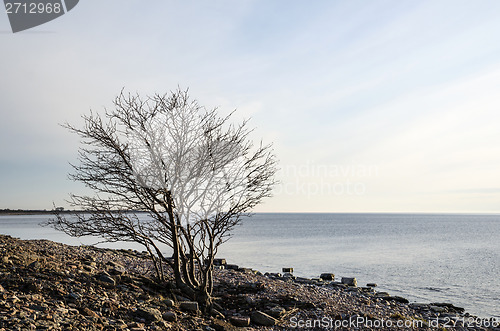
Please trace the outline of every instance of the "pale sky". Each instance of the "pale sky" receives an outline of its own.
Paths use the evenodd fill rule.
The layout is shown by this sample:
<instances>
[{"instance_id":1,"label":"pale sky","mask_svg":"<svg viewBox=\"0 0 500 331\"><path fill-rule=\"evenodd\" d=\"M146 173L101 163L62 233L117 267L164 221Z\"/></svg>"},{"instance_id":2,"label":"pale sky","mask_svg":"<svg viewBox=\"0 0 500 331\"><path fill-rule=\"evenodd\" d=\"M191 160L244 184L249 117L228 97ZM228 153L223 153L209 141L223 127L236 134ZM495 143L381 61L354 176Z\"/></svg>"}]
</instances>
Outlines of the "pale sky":
<instances>
[{"instance_id":1,"label":"pale sky","mask_svg":"<svg viewBox=\"0 0 500 331\"><path fill-rule=\"evenodd\" d=\"M273 144L282 168L274 197L266 200L256 211L287 212L500 212L500 12L500 0L367 1L194 1L84 0L62 17L30 30L12 34L6 13L0 13L0 208L51 209L53 203L63 206L68 194L81 192L83 186L68 180L69 162L76 162L78 139L57 124L65 122L80 124L80 114L109 107L122 88L145 95L189 87L191 96L210 109L217 106L224 115L236 108L235 121L251 117L254 139Z\"/></svg>"}]
</instances>

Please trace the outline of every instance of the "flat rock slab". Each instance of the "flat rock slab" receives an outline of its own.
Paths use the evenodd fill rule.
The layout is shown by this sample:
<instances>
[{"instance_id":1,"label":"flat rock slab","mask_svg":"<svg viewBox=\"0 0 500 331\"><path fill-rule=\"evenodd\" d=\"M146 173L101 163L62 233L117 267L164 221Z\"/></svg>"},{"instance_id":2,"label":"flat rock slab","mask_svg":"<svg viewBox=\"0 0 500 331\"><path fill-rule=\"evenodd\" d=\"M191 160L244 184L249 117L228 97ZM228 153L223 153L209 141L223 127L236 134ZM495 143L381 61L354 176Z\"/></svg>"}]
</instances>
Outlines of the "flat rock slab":
<instances>
[{"instance_id":1,"label":"flat rock slab","mask_svg":"<svg viewBox=\"0 0 500 331\"><path fill-rule=\"evenodd\" d=\"M190 301L182 301L184 302L180 302L179 306L181 310L183 310L193 312L198 312L199 309L198 302Z\"/></svg>"},{"instance_id":2,"label":"flat rock slab","mask_svg":"<svg viewBox=\"0 0 500 331\"><path fill-rule=\"evenodd\" d=\"M274 318L262 312L258 311L257 311L252 314L251 319L252 322L258 325L265 326L273 326L277 324L277 320Z\"/></svg>"}]
</instances>

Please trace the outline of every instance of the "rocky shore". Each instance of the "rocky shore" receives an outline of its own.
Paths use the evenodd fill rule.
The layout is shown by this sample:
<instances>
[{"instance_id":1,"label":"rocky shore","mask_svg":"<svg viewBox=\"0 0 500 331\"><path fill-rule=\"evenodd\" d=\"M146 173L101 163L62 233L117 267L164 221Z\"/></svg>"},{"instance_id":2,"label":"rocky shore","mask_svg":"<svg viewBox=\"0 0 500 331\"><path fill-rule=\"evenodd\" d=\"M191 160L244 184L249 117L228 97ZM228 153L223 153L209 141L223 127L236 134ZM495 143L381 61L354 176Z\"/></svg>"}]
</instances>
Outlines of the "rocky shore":
<instances>
[{"instance_id":1,"label":"rocky shore","mask_svg":"<svg viewBox=\"0 0 500 331\"><path fill-rule=\"evenodd\" d=\"M216 311L209 317L201 314L196 303L182 296L172 283L161 285L155 282L152 267L147 255L137 251L104 249L87 246L70 246L45 240L21 240L0 234L0 330L250 330L411 330L500 330L496 321L479 319L448 303L408 303L407 299L376 291L376 284L357 286L355 279L345 278L337 282L333 274L326 273L315 279L295 278L291 269L284 269L282 274L262 274L257 271L228 264L221 258L217 262L214 291Z\"/></svg>"}]
</instances>

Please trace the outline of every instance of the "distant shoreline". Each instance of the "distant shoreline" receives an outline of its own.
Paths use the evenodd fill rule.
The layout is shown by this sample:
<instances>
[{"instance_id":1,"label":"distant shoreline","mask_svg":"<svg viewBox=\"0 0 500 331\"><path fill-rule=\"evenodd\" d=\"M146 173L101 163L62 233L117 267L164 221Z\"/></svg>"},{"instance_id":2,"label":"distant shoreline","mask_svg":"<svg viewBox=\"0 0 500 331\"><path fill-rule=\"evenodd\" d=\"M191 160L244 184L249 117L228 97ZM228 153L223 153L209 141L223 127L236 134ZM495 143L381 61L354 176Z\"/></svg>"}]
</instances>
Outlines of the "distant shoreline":
<instances>
[{"instance_id":1,"label":"distant shoreline","mask_svg":"<svg viewBox=\"0 0 500 331\"><path fill-rule=\"evenodd\" d=\"M19 210L4 209L0 210L0 215L38 215L42 214L47 215L53 215L57 212L54 210ZM66 210L62 211L56 211L59 213L69 214L72 213L81 213L84 211L70 210Z\"/></svg>"},{"instance_id":2,"label":"distant shoreline","mask_svg":"<svg viewBox=\"0 0 500 331\"><path fill-rule=\"evenodd\" d=\"M65 214L70 214L87 213L87 211L79 210L57 210L59 211L53 210L24 210L20 209L16 210L8 209L0 209L0 215L46 215ZM136 211L130 210L129 212L143 213L143 211Z\"/></svg>"}]
</instances>

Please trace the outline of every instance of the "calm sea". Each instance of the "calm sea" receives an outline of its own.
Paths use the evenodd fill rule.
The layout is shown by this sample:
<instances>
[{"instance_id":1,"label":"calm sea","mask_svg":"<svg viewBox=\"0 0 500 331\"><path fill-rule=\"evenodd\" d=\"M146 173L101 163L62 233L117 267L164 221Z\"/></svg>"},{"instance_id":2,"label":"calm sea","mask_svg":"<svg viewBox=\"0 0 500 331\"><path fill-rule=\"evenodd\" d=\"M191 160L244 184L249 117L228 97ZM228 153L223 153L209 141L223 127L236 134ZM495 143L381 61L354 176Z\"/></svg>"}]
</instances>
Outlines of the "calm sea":
<instances>
[{"instance_id":1,"label":"calm sea","mask_svg":"<svg viewBox=\"0 0 500 331\"><path fill-rule=\"evenodd\" d=\"M324 272L332 272L338 277L356 277L360 286L372 281L378 284L378 289L408 298L412 302L449 302L465 308L468 312L481 317L500 317L500 215L428 214L332 214L310 213L262 213L243 220L243 224L235 229L233 238L221 247L218 256L226 258L228 262L266 272L280 272L282 267L293 267L295 276L317 277ZM24 239L46 239L75 245L97 243L97 238L71 238L50 228L39 228L38 223L47 219L47 215L20 215L16 216L0 216L0 232ZM143 249L139 246L123 243L98 245L102 247Z\"/></svg>"}]
</instances>

